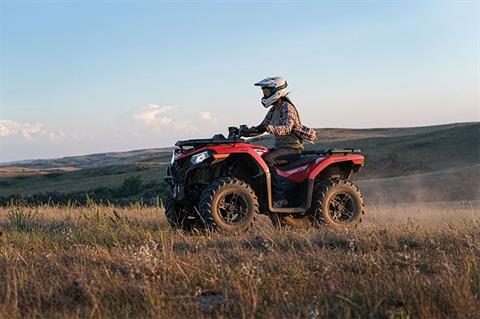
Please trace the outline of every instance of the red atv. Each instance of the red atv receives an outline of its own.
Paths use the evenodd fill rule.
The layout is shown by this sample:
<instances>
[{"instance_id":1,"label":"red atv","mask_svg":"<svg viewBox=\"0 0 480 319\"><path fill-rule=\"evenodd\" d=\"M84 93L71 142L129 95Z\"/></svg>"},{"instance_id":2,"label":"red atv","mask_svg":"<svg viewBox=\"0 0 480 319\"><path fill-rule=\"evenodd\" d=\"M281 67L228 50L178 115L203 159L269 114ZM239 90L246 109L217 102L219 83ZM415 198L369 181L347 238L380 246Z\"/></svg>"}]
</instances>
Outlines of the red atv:
<instances>
[{"instance_id":1,"label":"red atv","mask_svg":"<svg viewBox=\"0 0 480 319\"><path fill-rule=\"evenodd\" d=\"M259 214L268 215L275 226L307 227L321 225L340 227L356 226L364 213L364 203L359 189L349 179L353 172L358 172L365 162L359 150L351 149L333 149L302 152L297 158L283 158L284 164L276 167L276 171L287 184L288 207L276 208L272 206L272 196L271 173L263 158L270 152L267 148L246 142L242 137L251 137L259 134L255 130L242 126L229 128L229 136L217 135L210 139L201 139L178 141L166 173L165 179L172 191L165 204L166 216L171 227L190 231L194 229L208 229L231 233L245 232L251 226Z\"/></svg>"}]
</instances>

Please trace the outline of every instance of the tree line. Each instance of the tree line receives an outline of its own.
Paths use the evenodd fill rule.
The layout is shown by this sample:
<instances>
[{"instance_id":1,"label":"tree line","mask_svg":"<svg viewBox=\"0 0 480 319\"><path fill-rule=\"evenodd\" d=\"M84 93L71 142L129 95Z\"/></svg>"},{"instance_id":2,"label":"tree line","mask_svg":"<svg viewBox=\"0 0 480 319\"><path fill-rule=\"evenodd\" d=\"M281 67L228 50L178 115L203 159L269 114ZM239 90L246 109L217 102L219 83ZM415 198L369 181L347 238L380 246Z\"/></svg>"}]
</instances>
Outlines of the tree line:
<instances>
[{"instance_id":1,"label":"tree line","mask_svg":"<svg viewBox=\"0 0 480 319\"><path fill-rule=\"evenodd\" d=\"M5 196L0 196L0 206L5 206L18 203L33 205L75 205L82 206L94 202L100 204L128 205L136 203L147 205L157 205L167 196L167 186L164 182L152 181L147 183L143 183L140 176L132 176L125 179L119 187L111 187L101 186L87 191L65 192L44 192L30 195L16 194Z\"/></svg>"}]
</instances>

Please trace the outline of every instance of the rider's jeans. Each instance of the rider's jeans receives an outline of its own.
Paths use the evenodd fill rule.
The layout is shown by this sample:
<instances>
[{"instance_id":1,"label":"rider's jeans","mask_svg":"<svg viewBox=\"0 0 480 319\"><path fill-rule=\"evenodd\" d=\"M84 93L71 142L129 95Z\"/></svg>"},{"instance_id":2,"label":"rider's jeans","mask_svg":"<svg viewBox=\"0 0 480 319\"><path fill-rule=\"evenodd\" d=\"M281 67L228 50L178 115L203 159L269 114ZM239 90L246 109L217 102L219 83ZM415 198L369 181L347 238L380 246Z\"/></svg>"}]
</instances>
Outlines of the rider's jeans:
<instances>
[{"instance_id":1,"label":"rider's jeans","mask_svg":"<svg viewBox=\"0 0 480 319\"><path fill-rule=\"evenodd\" d=\"M285 199L285 183L280 182L280 177L275 170L275 166L281 164L281 159L279 162L279 158L288 155L293 155L300 154L301 150L294 148L277 148L279 149L274 149L265 157L265 161L270 168L272 179L272 190L273 200L280 200Z\"/></svg>"}]
</instances>

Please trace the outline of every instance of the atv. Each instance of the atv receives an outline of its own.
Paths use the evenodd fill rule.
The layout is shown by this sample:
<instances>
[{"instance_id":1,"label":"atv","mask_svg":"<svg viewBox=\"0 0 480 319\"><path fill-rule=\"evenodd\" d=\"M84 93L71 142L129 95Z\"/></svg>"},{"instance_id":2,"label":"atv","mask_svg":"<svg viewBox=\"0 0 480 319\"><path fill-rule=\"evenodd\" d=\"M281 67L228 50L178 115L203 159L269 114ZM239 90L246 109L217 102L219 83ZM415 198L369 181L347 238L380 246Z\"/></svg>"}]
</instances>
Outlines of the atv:
<instances>
[{"instance_id":1,"label":"atv","mask_svg":"<svg viewBox=\"0 0 480 319\"><path fill-rule=\"evenodd\" d=\"M263 158L270 152L268 148L248 142L245 138L259 135L256 129L243 125L238 128L230 126L228 138L220 134L208 139L198 139L178 141L172 155L171 163L167 168L165 179L172 190L165 203L165 211L168 222L172 228L188 231L199 229L238 234L246 231L253 225L259 214L268 215L275 227L291 226L304 228L324 225L337 228L342 228L356 226L364 213L364 202L359 189L349 180L353 172L358 172L364 164L364 157L359 150L353 148L304 151L297 156L287 156L279 159L283 162L275 168L282 182L286 183L288 206L279 208L272 206L272 173Z\"/></svg>"}]
</instances>

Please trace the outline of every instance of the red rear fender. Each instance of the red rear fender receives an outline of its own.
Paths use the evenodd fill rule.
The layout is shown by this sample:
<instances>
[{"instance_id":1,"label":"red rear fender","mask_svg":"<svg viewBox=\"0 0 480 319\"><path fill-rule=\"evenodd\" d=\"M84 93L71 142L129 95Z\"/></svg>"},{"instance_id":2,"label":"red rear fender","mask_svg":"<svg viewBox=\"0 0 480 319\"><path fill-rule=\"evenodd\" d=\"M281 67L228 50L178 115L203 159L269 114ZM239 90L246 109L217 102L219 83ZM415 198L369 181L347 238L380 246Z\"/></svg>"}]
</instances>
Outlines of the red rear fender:
<instances>
[{"instance_id":1,"label":"red rear fender","mask_svg":"<svg viewBox=\"0 0 480 319\"><path fill-rule=\"evenodd\" d=\"M308 179L315 179L315 177L328 167L334 165L343 163L347 163L354 166L361 167L364 165L364 156L362 155L350 154L352 155L336 156L329 156L315 165L308 175Z\"/></svg>"},{"instance_id":2,"label":"red rear fender","mask_svg":"<svg viewBox=\"0 0 480 319\"><path fill-rule=\"evenodd\" d=\"M343 156L327 156L323 157L319 156L316 160L310 163L291 168L286 170L282 170L276 167L276 172L281 176L289 179L298 183L302 182L306 179L314 179L321 173L331 166L343 166L344 163L348 167L353 166L352 168L356 166L359 167L363 166L364 161L364 157L361 155L347 155Z\"/></svg>"}]
</instances>

